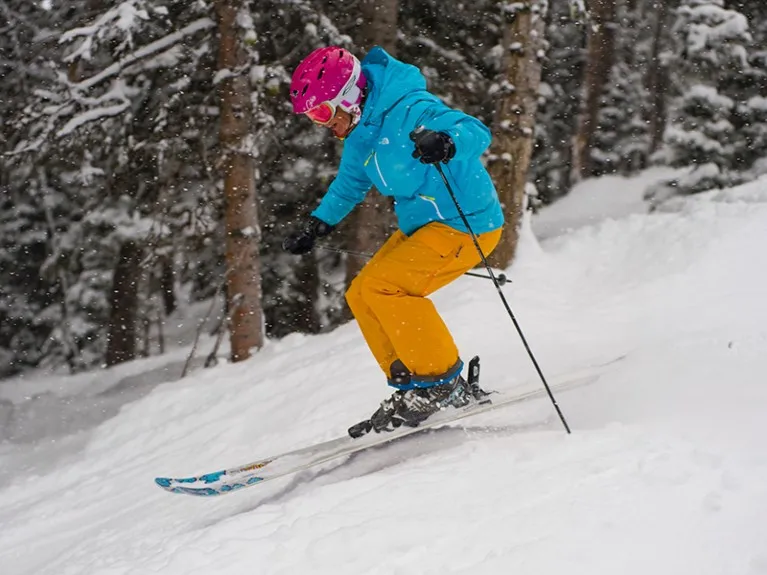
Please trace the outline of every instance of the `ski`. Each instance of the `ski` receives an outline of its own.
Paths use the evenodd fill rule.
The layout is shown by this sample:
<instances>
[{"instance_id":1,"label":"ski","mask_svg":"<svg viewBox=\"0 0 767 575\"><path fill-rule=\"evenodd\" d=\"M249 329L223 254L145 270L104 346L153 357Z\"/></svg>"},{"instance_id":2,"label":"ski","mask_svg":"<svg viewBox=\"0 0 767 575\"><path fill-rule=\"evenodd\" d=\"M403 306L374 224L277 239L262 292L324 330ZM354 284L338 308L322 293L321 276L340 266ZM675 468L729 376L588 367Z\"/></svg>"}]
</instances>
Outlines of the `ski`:
<instances>
[{"instance_id":1,"label":"ski","mask_svg":"<svg viewBox=\"0 0 767 575\"><path fill-rule=\"evenodd\" d=\"M401 427L389 433L370 433L355 439L348 435L235 467L201 475L181 478L157 477L154 482L164 490L174 493L197 496L215 496L222 495L304 470L411 435L501 408L537 399L546 395L546 390L542 388L520 394L511 394L496 392L490 394L489 401L474 403L462 408L452 408L436 413L417 427ZM552 390L564 391L594 382L600 377L604 368L622 359L622 356L609 362L581 370L563 377L553 383Z\"/></svg>"}]
</instances>

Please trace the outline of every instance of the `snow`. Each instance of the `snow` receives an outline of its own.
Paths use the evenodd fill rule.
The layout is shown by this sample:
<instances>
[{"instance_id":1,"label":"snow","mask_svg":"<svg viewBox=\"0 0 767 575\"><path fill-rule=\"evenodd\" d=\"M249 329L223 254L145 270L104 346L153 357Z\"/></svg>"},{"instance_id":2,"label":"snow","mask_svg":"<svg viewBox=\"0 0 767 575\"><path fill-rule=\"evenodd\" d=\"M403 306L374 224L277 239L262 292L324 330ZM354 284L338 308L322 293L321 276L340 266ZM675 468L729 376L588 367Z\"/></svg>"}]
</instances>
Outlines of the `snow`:
<instances>
[{"instance_id":1,"label":"snow","mask_svg":"<svg viewBox=\"0 0 767 575\"><path fill-rule=\"evenodd\" d=\"M678 199L668 210L649 214L639 208L641 193L648 184L674 174L654 169L638 178L604 178L583 183L569 196L524 224L518 261L508 272L514 282L503 288L546 374L553 378L621 356L595 383L560 394L558 400L574 431L567 436L546 399L472 419L215 500L170 495L153 486L153 476L208 472L335 437L372 410L387 391L354 324L315 338L295 335L271 343L247 362L196 371L183 380L158 375L165 365L183 358L184 348L101 372L0 383L0 409L38 411L24 423L25 439L8 438L0 446L0 563L10 575L109 575L227 573L435 574L576 573L757 575L767 572L767 482L765 354L767 306L762 248L767 240L767 181ZM463 351L482 354L483 380L487 387L518 392L539 388L535 373L491 285L464 277L434 296ZM59 417L60 405L47 405L35 396L65 398L82 408L81 418L37 434ZM113 400L106 415L96 398L105 394Z\"/></svg>"},{"instance_id":2,"label":"snow","mask_svg":"<svg viewBox=\"0 0 767 575\"><path fill-rule=\"evenodd\" d=\"M670 144L686 149L691 149L701 154L704 154L710 157L722 157L725 153L725 149L722 143L705 133L697 129L688 130L682 127L672 125L666 128L664 139ZM715 135L714 124L707 124L706 127L711 128Z\"/></svg>"},{"instance_id":3,"label":"snow","mask_svg":"<svg viewBox=\"0 0 767 575\"><path fill-rule=\"evenodd\" d=\"M731 61L743 66L747 65L747 49L740 43L750 43L752 39L749 30L749 24L746 16L736 11L724 9L721 1L708 1L682 6L677 10L682 22L686 22L686 50L688 55L711 59L713 64L725 65L714 52L717 46L727 51Z\"/></svg>"},{"instance_id":4,"label":"snow","mask_svg":"<svg viewBox=\"0 0 767 575\"><path fill-rule=\"evenodd\" d=\"M759 96L754 96L747 101L746 106L756 111L763 113L767 113L767 98Z\"/></svg>"},{"instance_id":5,"label":"snow","mask_svg":"<svg viewBox=\"0 0 767 575\"><path fill-rule=\"evenodd\" d=\"M729 110L733 108L735 104L731 98L720 94L716 88L701 84L697 84L690 87L685 94L688 99L695 100L699 100L704 103L709 109L716 110Z\"/></svg>"},{"instance_id":6,"label":"snow","mask_svg":"<svg viewBox=\"0 0 767 575\"><path fill-rule=\"evenodd\" d=\"M214 76L212 81L213 85L217 85L221 82L227 79L235 77L239 74L227 68L222 68L217 70Z\"/></svg>"},{"instance_id":7,"label":"snow","mask_svg":"<svg viewBox=\"0 0 767 575\"><path fill-rule=\"evenodd\" d=\"M654 167L643 172L638 176L628 178L617 175L606 176L596 179L586 180L577 184L569 194L544 210L534 218L533 225L536 236L543 240L580 227L595 224L606 219L621 218L636 213L646 213L649 209L643 198L644 191L652 185L679 175L685 171L662 167Z\"/></svg>"}]
</instances>

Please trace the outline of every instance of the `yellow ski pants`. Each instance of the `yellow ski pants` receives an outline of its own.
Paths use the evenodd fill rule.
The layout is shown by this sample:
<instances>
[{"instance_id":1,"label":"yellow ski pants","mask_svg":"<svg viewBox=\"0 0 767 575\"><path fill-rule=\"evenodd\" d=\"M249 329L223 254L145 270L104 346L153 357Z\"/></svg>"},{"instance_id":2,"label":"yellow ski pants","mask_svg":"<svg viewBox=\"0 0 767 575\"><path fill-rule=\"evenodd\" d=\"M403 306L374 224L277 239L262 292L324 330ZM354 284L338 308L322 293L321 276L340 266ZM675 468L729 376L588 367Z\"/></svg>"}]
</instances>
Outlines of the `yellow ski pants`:
<instances>
[{"instance_id":1,"label":"yellow ski pants","mask_svg":"<svg viewBox=\"0 0 767 575\"><path fill-rule=\"evenodd\" d=\"M354 279L346 294L346 299L368 345L387 378L391 378L390 365L399 358L414 376L426 377L443 375L456 365L459 355L453 337L428 296L476 266L481 260L470 235L434 221L408 236L398 230L387 241ZM478 236L479 245L487 256L496 246L502 234L499 229Z\"/></svg>"}]
</instances>

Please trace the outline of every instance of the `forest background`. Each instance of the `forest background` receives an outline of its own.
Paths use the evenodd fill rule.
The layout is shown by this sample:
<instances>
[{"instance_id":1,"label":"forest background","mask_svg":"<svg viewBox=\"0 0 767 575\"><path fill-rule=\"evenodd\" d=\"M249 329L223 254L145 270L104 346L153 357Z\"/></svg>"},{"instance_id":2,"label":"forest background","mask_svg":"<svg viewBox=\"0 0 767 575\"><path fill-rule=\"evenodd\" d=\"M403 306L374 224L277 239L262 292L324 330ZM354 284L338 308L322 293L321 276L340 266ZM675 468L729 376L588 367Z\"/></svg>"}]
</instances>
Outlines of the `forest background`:
<instances>
[{"instance_id":1,"label":"forest background","mask_svg":"<svg viewBox=\"0 0 767 575\"><path fill-rule=\"evenodd\" d=\"M229 337L232 361L245 359L266 341L295 332L321 333L349 320L342 293L369 254L395 227L387 202L374 191L321 249L299 259L281 251L281 239L315 207L336 172L343 144L291 112L287 92L292 70L313 48L331 44L345 46L361 58L375 44L422 70L434 94L486 122L495 138L484 158L499 190L509 222L492 264L504 269L512 264L521 212L557 201L582 179L615 173L630 175L656 164L684 168L679 177L653 186L645 192L648 210L659 209L676 197L750 181L767 172L767 4L762 0L348 0L125 0L0 0L0 305L0 378L38 367L76 372L165 351L167 319L195 302L218 302L214 332Z\"/></svg>"}]
</instances>

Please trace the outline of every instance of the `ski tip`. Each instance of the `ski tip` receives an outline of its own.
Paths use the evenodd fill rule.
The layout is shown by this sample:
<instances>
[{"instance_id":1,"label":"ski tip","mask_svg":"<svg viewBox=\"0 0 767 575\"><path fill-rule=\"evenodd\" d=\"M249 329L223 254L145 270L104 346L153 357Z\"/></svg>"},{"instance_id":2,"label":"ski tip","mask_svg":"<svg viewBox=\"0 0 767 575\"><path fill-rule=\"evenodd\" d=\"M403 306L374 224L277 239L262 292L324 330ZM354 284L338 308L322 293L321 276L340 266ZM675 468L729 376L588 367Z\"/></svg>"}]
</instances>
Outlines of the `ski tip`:
<instances>
[{"instance_id":1,"label":"ski tip","mask_svg":"<svg viewBox=\"0 0 767 575\"><path fill-rule=\"evenodd\" d=\"M196 487L187 485L191 482L185 479L178 479L163 477L158 477L154 479L155 483L164 490L172 493L183 494L198 496L214 496L223 495L264 481L263 477L252 476L240 481L229 483L225 483L217 487L203 486Z\"/></svg>"},{"instance_id":2,"label":"ski tip","mask_svg":"<svg viewBox=\"0 0 767 575\"><path fill-rule=\"evenodd\" d=\"M227 475L227 471L219 471L199 476L177 478L161 477L156 477L154 481L159 486L165 489L169 489L180 484L186 484L187 486L196 484L200 485L210 485L219 483L224 476ZM195 489L199 489L199 487L195 487Z\"/></svg>"},{"instance_id":3,"label":"ski tip","mask_svg":"<svg viewBox=\"0 0 767 575\"><path fill-rule=\"evenodd\" d=\"M191 487L187 487L178 484L178 480L165 477L158 477L154 479L155 484L162 488L164 490L172 493L183 494L198 496L214 496L221 495L223 492L209 487L199 488Z\"/></svg>"}]
</instances>

